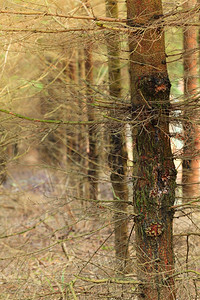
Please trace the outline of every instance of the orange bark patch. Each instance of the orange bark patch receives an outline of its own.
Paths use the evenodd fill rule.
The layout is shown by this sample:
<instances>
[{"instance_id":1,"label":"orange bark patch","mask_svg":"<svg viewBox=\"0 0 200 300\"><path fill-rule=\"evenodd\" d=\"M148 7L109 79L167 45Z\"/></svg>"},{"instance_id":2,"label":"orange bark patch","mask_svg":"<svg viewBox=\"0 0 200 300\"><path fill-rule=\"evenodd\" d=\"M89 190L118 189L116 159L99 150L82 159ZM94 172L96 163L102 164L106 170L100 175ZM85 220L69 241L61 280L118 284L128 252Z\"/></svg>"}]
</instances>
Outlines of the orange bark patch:
<instances>
[{"instance_id":1,"label":"orange bark patch","mask_svg":"<svg viewBox=\"0 0 200 300\"><path fill-rule=\"evenodd\" d=\"M165 84L161 84L163 85L156 86L155 90L156 92L157 93L161 91L163 91L163 92L167 90L168 86L167 88Z\"/></svg>"},{"instance_id":2,"label":"orange bark patch","mask_svg":"<svg viewBox=\"0 0 200 300\"><path fill-rule=\"evenodd\" d=\"M149 224L145 229L146 234L149 236L155 237L161 235L163 231L163 226L162 224L157 222L152 222L154 223Z\"/></svg>"}]
</instances>

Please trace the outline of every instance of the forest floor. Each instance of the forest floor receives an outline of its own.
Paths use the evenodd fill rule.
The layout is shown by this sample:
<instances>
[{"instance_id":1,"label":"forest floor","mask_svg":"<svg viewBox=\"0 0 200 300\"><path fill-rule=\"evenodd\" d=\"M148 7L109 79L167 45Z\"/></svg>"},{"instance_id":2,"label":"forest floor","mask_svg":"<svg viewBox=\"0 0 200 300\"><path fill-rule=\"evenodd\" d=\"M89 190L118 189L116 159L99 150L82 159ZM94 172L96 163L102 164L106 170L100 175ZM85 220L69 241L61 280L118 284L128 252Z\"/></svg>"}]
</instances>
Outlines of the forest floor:
<instances>
[{"instance_id":1,"label":"forest floor","mask_svg":"<svg viewBox=\"0 0 200 300\"><path fill-rule=\"evenodd\" d=\"M133 272L126 276L127 284L114 283L112 279L116 277L115 269L113 227L112 210L105 206L81 201L75 195L74 191L76 187L70 180L70 176L63 176L60 171L44 169L35 165L20 164L8 167L8 181L0 188L0 218L1 222L0 233L0 299L27 299L84 299L135 299L135 286L132 282L136 280L134 265L135 258L134 245L134 232L130 237L130 252L133 263ZM185 235L186 232L199 233L200 217L198 213L192 214L191 208L184 217L181 210L175 214L174 238L177 272L180 272L178 283L178 292L182 295L180 299L198 299L198 282L195 278L200 276L200 262L199 235ZM106 185L102 183L101 188L103 197L112 197L106 189ZM130 233L134 221L129 221Z\"/></svg>"}]
</instances>

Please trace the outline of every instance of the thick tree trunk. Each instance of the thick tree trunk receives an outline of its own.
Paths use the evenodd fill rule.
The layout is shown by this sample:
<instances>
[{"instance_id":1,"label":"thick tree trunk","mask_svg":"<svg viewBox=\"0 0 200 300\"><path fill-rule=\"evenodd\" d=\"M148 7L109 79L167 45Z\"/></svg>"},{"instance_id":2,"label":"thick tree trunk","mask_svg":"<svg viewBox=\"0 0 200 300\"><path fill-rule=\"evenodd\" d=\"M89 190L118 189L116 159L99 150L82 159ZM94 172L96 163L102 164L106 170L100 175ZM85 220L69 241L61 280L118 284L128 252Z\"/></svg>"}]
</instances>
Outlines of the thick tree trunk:
<instances>
[{"instance_id":1,"label":"thick tree trunk","mask_svg":"<svg viewBox=\"0 0 200 300\"><path fill-rule=\"evenodd\" d=\"M96 200L97 200L98 196L98 160L97 137L97 130L96 126L92 125L88 128L89 151L88 155L89 167L88 173L89 187L89 199ZM86 85L87 83L86 89L87 105L87 109L88 121L94 121L95 119L95 109L93 105L93 91L91 87L92 87L93 83L93 72L92 49L92 44L88 43L85 49L85 67Z\"/></svg>"},{"instance_id":2,"label":"thick tree trunk","mask_svg":"<svg viewBox=\"0 0 200 300\"><path fill-rule=\"evenodd\" d=\"M131 95L132 101L133 117L138 119L138 124L137 129L133 131L133 137L135 145L134 152L134 175L138 178L133 177L133 190L135 212L138 216L135 221L136 243L136 251L138 266L138 277L141 281L139 299L168 300L175 299L174 273L173 236L172 230L173 222L173 212L170 208L174 203L175 197L176 173L170 145L169 130L169 114L170 104L169 100L170 84L168 77L166 64L164 38L162 28L156 27L149 27L154 21L159 19L162 14L162 5L160 0L153 0L149 1L141 0L127 0L128 24L131 28L136 23L144 28L138 31L136 36L130 34L129 42L130 50L130 61Z\"/></svg>"},{"instance_id":3,"label":"thick tree trunk","mask_svg":"<svg viewBox=\"0 0 200 300\"><path fill-rule=\"evenodd\" d=\"M185 119L189 121L184 123L184 134L185 138L183 165L182 179L183 187L183 199L190 199L199 196L199 178L200 173L199 170L200 167L199 162L199 156L200 144L199 140L200 136L199 130L199 126L195 125L195 123L198 118L198 104L195 100L195 96L197 92L197 88L198 84L197 80L198 74L197 69L198 61L197 54L196 50L198 46L197 43L197 29L191 26L184 29L184 55L183 59L184 67L184 96L186 104L185 109ZM184 9L188 9L194 7L197 2L196 0L190 0L184 3Z\"/></svg>"},{"instance_id":4,"label":"thick tree trunk","mask_svg":"<svg viewBox=\"0 0 200 300\"><path fill-rule=\"evenodd\" d=\"M127 202L128 200L128 191L126 174L127 166L127 153L125 140L123 134L124 128L115 123L111 125L110 134L110 150L109 161L111 169L111 176L110 176L113 189L114 199L116 200L114 217L115 223L115 250L117 262L117 270L124 272L128 271L129 263L128 238ZM110 33L107 39L108 64L109 82L109 90L113 102L116 98L118 101L121 97L121 84L120 61L120 44L119 37L116 33L114 34ZM116 1L106 0L106 13L107 17L118 18L118 9ZM112 109L111 113L113 113Z\"/></svg>"}]
</instances>

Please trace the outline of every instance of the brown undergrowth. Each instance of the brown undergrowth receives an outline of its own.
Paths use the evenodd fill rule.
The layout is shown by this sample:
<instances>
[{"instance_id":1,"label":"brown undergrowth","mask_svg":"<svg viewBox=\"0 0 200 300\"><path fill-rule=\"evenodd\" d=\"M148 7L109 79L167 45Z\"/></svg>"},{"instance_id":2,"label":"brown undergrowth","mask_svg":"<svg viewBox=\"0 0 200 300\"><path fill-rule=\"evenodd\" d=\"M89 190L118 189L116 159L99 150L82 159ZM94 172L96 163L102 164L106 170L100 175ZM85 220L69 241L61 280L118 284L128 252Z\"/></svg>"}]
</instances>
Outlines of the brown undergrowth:
<instances>
[{"instance_id":1,"label":"brown undergrowth","mask_svg":"<svg viewBox=\"0 0 200 300\"><path fill-rule=\"evenodd\" d=\"M129 240L130 253L132 261L132 272L124 277L115 273L114 242L113 234L114 230L112 204L108 202L95 203L76 198L76 184L69 176L62 172L31 165L19 164L8 168L8 182L0 189L0 216L1 220L0 241L0 299L124 299L136 299L138 283L135 274L135 256L134 245L133 218L130 217L129 226L129 232L131 236ZM179 206L175 215L174 238L177 271L176 278L176 286L182 299L198 299L198 292L200 275L199 262L200 258L199 247L199 215L196 211L198 202L191 207ZM101 185L101 194L104 200L112 200L107 182ZM129 215L133 210L130 206Z\"/></svg>"}]
</instances>

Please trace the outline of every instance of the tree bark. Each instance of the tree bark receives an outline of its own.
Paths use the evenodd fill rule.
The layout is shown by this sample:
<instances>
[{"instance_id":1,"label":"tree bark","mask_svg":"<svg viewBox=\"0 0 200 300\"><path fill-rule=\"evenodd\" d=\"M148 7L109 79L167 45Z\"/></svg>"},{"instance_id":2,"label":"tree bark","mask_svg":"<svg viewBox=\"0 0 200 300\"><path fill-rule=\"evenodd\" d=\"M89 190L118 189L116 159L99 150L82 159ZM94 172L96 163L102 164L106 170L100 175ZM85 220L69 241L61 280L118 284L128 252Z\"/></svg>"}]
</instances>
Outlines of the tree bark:
<instances>
[{"instance_id":1,"label":"tree bark","mask_svg":"<svg viewBox=\"0 0 200 300\"><path fill-rule=\"evenodd\" d=\"M123 272L123 273L129 270L129 262L128 239L128 226L127 211L128 191L126 174L127 168L127 151L124 136L124 125L123 127L118 124L113 123L111 126L110 135L110 148L109 161L111 169L111 177L110 175L113 191L115 201L116 199L114 216L115 224L115 250L117 262L117 270ZM120 61L120 44L119 35L111 33L107 38L108 65L109 83L109 90L112 101L119 100L121 97L121 84ZM116 1L106 0L106 17L118 18L118 7Z\"/></svg>"},{"instance_id":2,"label":"tree bark","mask_svg":"<svg viewBox=\"0 0 200 300\"><path fill-rule=\"evenodd\" d=\"M174 274L173 235L172 231L173 227L173 211L169 208L174 204L175 198L176 173L171 150L169 134L169 116L170 104L169 100L170 86L166 65L164 38L162 27L156 26L149 27L155 22L158 22L163 13L162 8L162 4L160 0L149 0L148 2L144 0L127 0L127 6L128 24L131 28L137 22L141 27L136 35L129 34L131 91L133 118L138 120L138 124L137 128L133 130L133 138L135 145L134 149L133 194L134 208L137 215L135 222L137 267L138 277L142 283L139 288L139 299L157 299L161 300L168 299L175 299L175 287L173 275ZM134 17L134 24L132 21Z\"/></svg>"}]
</instances>

